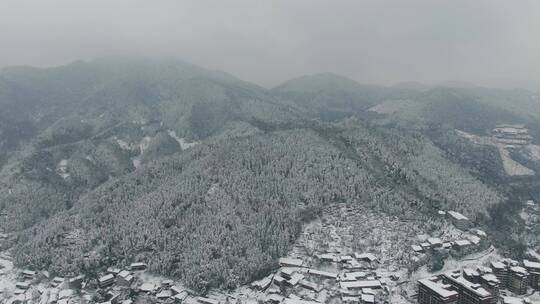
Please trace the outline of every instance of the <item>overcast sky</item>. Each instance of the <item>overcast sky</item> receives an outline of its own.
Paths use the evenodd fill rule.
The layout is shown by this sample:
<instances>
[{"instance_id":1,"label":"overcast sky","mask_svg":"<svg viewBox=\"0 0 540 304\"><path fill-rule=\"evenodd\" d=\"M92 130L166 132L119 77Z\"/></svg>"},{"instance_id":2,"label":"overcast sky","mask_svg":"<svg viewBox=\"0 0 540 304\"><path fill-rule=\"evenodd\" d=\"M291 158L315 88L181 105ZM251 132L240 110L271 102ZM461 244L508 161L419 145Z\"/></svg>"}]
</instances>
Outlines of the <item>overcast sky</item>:
<instances>
[{"instance_id":1,"label":"overcast sky","mask_svg":"<svg viewBox=\"0 0 540 304\"><path fill-rule=\"evenodd\" d=\"M344 75L363 83L391 84L401 81L417 81L432 83L448 80L463 80L483 85L505 87L526 87L540 90L540 0L325 0L175 0L124 0L56 0L0 0L0 66L19 65L51 66L67 63L74 60L116 55L173 56L212 69L224 70L239 77L268 87L299 75L323 72L332 72Z\"/></svg>"}]
</instances>

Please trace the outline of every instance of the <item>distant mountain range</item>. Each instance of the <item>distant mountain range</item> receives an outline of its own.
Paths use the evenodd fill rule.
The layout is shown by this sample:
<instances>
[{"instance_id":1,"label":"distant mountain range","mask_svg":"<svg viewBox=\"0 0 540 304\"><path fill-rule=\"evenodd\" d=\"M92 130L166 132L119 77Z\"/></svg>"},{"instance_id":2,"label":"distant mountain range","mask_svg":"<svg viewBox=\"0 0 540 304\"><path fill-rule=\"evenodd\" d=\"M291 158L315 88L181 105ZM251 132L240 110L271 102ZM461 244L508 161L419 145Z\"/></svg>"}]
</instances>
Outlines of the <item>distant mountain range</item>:
<instances>
[{"instance_id":1,"label":"distant mountain range","mask_svg":"<svg viewBox=\"0 0 540 304\"><path fill-rule=\"evenodd\" d=\"M0 70L0 201L1 227L18 235L14 253L17 264L36 269L48 268L54 274L94 273L110 265L126 265L134 261L147 261L150 270L180 278L193 288L201 291L211 287L232 287L265 275L287 251L303 223L315 217L325 205L334 202L358 204L413 221L422 221L435 215L439 209L461 211L486 229L494 230L502 246L540 246L538 240L515 237L520 224L515 206L524 199L540 199L538 176L509 177L496 146L476 144L456 131L487 137L497 124L523 124L530 130L533 145L540 142L540 101L537 94L524 90L499 90L453 82L431 87L416 83L403 83L390 87L368 86L331 73L295 78L269 90L222 72L210 71L181 61L110 58L50 68L11 67ZM538 171L537 160L521 153L529 167Z\"/></svg>"}]
</instances>

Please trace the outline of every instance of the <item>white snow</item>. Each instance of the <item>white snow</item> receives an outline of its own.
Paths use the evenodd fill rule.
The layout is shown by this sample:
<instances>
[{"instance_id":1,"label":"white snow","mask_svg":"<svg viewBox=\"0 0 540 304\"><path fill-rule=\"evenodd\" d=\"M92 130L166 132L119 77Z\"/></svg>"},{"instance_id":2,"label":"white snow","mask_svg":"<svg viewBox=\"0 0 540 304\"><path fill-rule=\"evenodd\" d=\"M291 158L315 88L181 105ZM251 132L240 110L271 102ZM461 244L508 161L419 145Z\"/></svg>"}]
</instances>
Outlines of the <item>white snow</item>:
<instances>
[{"instance_id":1,"label":"white snow","mask_svg":"<svg viewBox=\"0 0 540 304\"><path fill-rule=\"evenodd\" d=\"M207 192L207 195L212 195L218 191L219 191L219 185L216 183L214 183L214 185L213 183Z\"/></svg>"},{"instance_id":2,"label":"white snow","mask_svg":"<svg viewBox=\"0 0 540 304\"><path fill-rule=\"evenodd\" d=\"M540 260L540 254L538 253L533 249L528 249L527 254L528 254L533 257L539 260Z\"/></svg>"},{"instance_id":3,"label":"white snow","mask_svg":"<svg viewBox=\"0 0 540 304\"><path fill-rule=\"evenodd\" d=\"M136 156L138 157L132 157L131 159L133 164L135 168L138 168L140 165L141 161L140 156Z\"/></svg>"},{"instance_id":4,"label":"white snow","mask_svg":"<svg viewBox=\"0 0 540 304\"><path fill-rule=\"evenodd\" d=\"M183 138L178 137L174 130L168 130L168 134L172 137L178 142L181 147L182 150L185 150L190 148L200 143L198 142L188 142Z\"/></svg>"},{"instance_id":5,"label":"white snow","mask_svg":"<svg viewBox=\"0 0 540 304\"><path fill-rule=\"evenodd\" d=\"M149 147L150 142L152 138L148 136L147 136L143 138L139 144L140 154L143 154L145 150Z\"/></svg>"},{"instance_id":6,"label":"white snow","mask_svg":"<svg viewBox=\"0 0 540 304\"><path fill-rule=\"evenodd\" d=\"M67 179L70 175L68 172L67 168L68 164L68 160L66 159L62 159L57 165L56 171L63 179Z\"/></svg>"},{"instance_id":7,"label":"white snow","mask_svg":"<svg viewBox=\"0 0 540 304\"><path fill-rule=\"evenodd\" d=\"M419 103L412 100L404 100L398 99L400 100L386 100L381 103L374 106L367 110L370 111L375 112L381 114L392 114L400 111L406 108L408 108L412 105L417 105L415 104Z\"/></svg>"},{"instance_id":8,"label":"white snow","mask_svg":"<svg viewBox=\"0 0 540 304\"><path fill-rule=\"evenodd\" d=\"M135 168L138 168L140 166L141 162L141 155L148 149L150 142L152 138L148 136L144 137L143 137L138 146L139 146L140 154L137 156L131 158L133 164Z\"/></svg>"},{"instance_id":9,"label":"white snow","mask_svg":"<svg viewBox=\"0 0 540 304\"><path fill-rule=\"evenodd\" d=\"M472 134L456 129L456 133L462 137L466 138L472 141L473 143L481 145L489 145L497 147L499 153L502 160L503 166L506 173L511 176L519 176L534 175L535 172L512 159L509 152L507 145L495 141L489 137L480 136ZM532 145L528 145L527 148L529 149L531 156L538 156L540 160L540 147L536 148L537 146Z\"/></svg>"},{"instance_id":10,"label":"white snow","mask_svg":"<svg viewBox=\"0 0 540 304\"><path fill-rule=\"evenodd\" d=\"M14 292L15 288L16 276L14 272L13 263L11 260L4 256L0 256L0 291L4 291L4 296L8 296Z\"/></svg>"},{"instance_id":11,"label":"white snow","mask_svg":"<svg viewBox=\"0 0 540 304\"><path fill-rule=\"evenodd\" d=\"M505 170L508 175L514 176L535 175L534 171L526 167L515 161L511 158L510 153L504 146L503 144L495 144L498 150L503 162L503 166Z\"/></svg>"},{"instance_id":12,"label":"white snow","mask_svg":"<svg viewBox=\"0 0 540 304\"><path fill-rule=\"evenodd\" d=\"M125 141L120 139L116 139L116 141L120 147L121 149L126 150L131 150L132 146L132 145Z\"/></svg>"},{"instance_id":13,"label":"white snow","mask_svg":"<svg viewBox=\"0 0 540 304\"><path fill-rule=\"evenodd\" d=\"M528 145L527 148L529 154L531 158L537 162L540 162L540 146L538 145Z\"/></svg>"}]
</instances>

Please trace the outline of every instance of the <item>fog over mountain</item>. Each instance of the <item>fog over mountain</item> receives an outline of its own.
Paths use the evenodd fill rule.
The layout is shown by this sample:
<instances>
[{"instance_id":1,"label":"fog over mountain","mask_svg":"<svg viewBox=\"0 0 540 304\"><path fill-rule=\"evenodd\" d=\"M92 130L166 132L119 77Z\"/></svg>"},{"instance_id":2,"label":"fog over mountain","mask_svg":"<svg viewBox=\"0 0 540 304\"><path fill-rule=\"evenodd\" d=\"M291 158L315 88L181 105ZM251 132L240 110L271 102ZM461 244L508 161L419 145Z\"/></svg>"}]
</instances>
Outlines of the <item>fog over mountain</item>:
<instances>
[{"instance_id":1,"label":"fog over mountain","mask_svg":"<svg viewBox=\"0 0 540 304\"><path fill-rule=\"evenodd\" d=\"M219 1L206 0L186 1L140 1L114 0L80 1L60 0L50 1L5 0L0 3L0 42L0 66L17 65L48 66L67 63L75 60L117 55L171 56L213 69L224 70L269 88L298 75L331 72L347 76L359 82L388 85L404 81L419 81L430 85L449 80L464 81L486 86L510 88L523 87L540 91L540 42L537 38L540 25L540 2L533 0L512 1L498 0L467 1L395 0L369 1L343 0L334 1L310 0L251 1L247 0Z\"/></svg>"}]
</instances>

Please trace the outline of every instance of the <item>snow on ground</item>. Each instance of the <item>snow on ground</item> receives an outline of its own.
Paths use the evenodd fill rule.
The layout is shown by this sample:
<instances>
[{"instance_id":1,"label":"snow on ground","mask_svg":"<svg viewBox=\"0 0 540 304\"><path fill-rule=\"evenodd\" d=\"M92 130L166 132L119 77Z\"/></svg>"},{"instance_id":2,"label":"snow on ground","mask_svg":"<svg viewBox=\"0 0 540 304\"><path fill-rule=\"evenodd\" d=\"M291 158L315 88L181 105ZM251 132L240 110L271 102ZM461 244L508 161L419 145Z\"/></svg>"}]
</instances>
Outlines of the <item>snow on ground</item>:
<instances>
[{"instance_id":1,"label":"snow on ground","mask_svg":"<svg viewBox=\"0 0 540 304\"><path fill-rule=\"evenodd\" d=\"M512 159L510 155L510 151L507 149L505 144L498 143L494 141L491 137L480 136L456 129L456 133L462 137L466 138L472 141L473 143L481 145L489 145L494 146L497 148L502 160L504 169L507 174L511 176L517 176L534 175L535 172ZM540 161L540 146L530 145L526 145L527 149L529 149L531 156L536 160Z\"/></svg>"},{"instance_id":2,"label":"snow on ground","mask_svg":"<svg viewBox=\"0 0 540 304\"><path fill-rule=\"evenodd\" d=\"M492 145L493 143L492 139L489 137L480 136L463 131L457 129L455 130L458 135L464 138L466 138L472 141L473 143L483 145Z\"/></svg>"},{"instance_id":3,"label":"snow on ground","mask_svg":"<svg viewBox=\"0 0 540 304\"><path fill-rule=\"evenodd\" d=\"M16 275L14 269L13 263L10 258L0 254L0 291L4 296L8 296L12 294L15 289Z\"/></svg>"},{"instance_id":4,"label":"snow on ground","mask_svg":"<svg viewBox=\"0 0 540 304\"><path fill-rule=\"evenodd\" d=\"M57 165L56 171L63 179L67 179L70 175L67 168L68 166L68 160L66 159L62 159Z\"/></svg>"},{"instance_id":5,"label":"snow on ground","mask_svg":"<svg viewBox=\"0 0 540 304\"><path fill-rule=\"evenodd\" d=\"M523 219L526 225L531 223L535 218L536 217L532 214L531 214L524 209L523 208L519 214L521 218L522 219Z\"/></svg>"},{"instance_id":6,"label":"snow on ground","mask_svg":"<svg viewBox=\"0 0 540 304\"><path fill-rule=\"evenodd\" d=\"M533 249L528 249L527 254L537 259L538 260L540 260L540 254L538 253Z\"/></svg>"},{"instance_id":7,"label":"snow on ground","mask_svg":"<svg viewBox=\"0 0 540 304\"><path fill-rule=\"evenodd\" d=\"M137 157L132 157L131 159L134 167L137 168L140 166L141 160L140 156L135 156Z\"/></svg>"},{"instance_id":8,"label":"snow on ground","mask_svg":"<svg viewBox=\"0 0 540 304\"><path fill-rule=\"evenodd\" d=\"M496 144L496 146L503 162L503 166L507 174L511 176L515 176L534 175L535 173L534 171L526 167L515 161L511 158L510 153L503 144Z\"/></svg>"},{"instance_id":9,"label":"snow on ground","mask_svg":"<svg viewBox=\"0 0 540 304\"><path fill-rule=\"evenodd\" d=\"M375 112L381 114L392 114L397 112L403 109L409 108L412 104L416 104L418 103L412 100L386 100L381 103L370 108L369 111Z\"/></svg>"},{"instance_id":10,"label":"snow on ground","mask_svg":"<svg viewBox=\"0 0 540 304\"><path fill-rule=\"evenodd\" d=\"M131 150L132 148L132 144L129 143L125 141L120 139L116 139L116 143L117 142L121 149L126 150Z\"/></svg>"},{"instance_id":11,"label":"snow on ground","mask_svg":"<svg viewBox=\"0 0 540 304\"><path fill-rule=\"evenodd\" d=\"M144 152L149 146L152 138L148 136L144 137L143 137L138 146L139 146L139 151L140 151L139 155L131 158L133 164L135 168L138 168L140 166L141 162L141 156Z\"/></svg>"},{"instance_id":12,"label":"snow on ground","mask_svg":"<svg viewBox=\"0 0 540 304\"><path fill-rule=\"evenodd\" d=\"M526 148L529 153L530 157L537 162L540 162L540 146L538 145L528 145Z\"/></svg>"},{"instance_id":13,"label":"snow on ground","mask_svg":"<svg viewBox=\"0 0 540 304\"><path fill-rule=\"evenodd\" d=\"M139 144L140 154L143 154L144 152L149 146L152 138L148 136L144 136L146 137L143 137Z\"/></svg>"},{"instance_id":14,"label":"snow on ground","mask_svg":"<svg viewBox=\"0 0 540 304\"><path fill-rule=\"evenodd\" d=\"M533 303L540 304L540 293L537 292L527 298L532 302L530 303Z\"/></svg>"},{"instance_id":15,"label":"snow on ground","mask_svg":"<svg viewBox=\"0 0 540 304\"><path fill-rule=\"evenodd\" d=\"M168 129L168 134L172 137L178 142L181 147L182 150L185 150L190 148L200 143L198 142L188 142L183 138L178 137L175 131L169 130Z\"/></svg>"},{"instance_id":16,"label":"snow on ground","mask_svg":"<svg viewBox=\"0 0 540 304\"><path fill-rule=\"evenodd\" d=\"M66 168L68 164L68 160L66 159L62 159L59 163L59 165L58 163L59 168Z\"/></svg>"}]
</instances>

